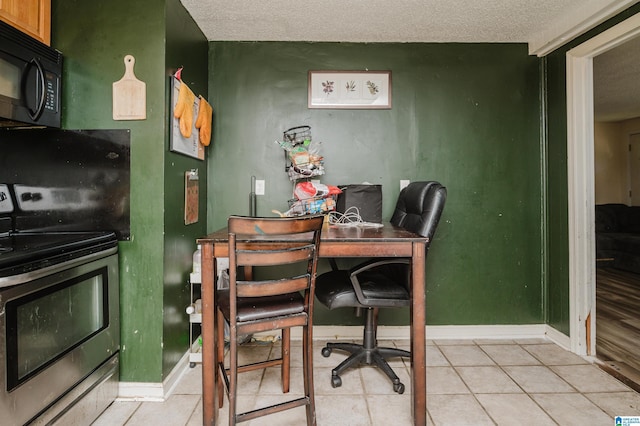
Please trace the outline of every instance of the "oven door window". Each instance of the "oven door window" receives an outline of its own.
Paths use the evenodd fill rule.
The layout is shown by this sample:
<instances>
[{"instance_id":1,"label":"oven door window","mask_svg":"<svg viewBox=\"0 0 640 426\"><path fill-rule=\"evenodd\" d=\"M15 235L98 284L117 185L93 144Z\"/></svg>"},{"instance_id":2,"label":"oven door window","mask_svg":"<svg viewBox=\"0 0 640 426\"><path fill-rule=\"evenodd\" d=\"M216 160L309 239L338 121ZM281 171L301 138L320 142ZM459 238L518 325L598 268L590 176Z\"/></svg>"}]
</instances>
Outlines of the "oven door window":
<instances>
[{"instance_id":1,"label":"oven door window","mask_svg":"<svg viewBox=\"0 0 640 426\"><path fill-rule=\"evenodd\" d=\"M7 367L8 391L31 377L108 326L107 267L61 282L41 290L8 302L6 306L7 323L16 325L7 328Z\"/></svg>"}]
</instances>

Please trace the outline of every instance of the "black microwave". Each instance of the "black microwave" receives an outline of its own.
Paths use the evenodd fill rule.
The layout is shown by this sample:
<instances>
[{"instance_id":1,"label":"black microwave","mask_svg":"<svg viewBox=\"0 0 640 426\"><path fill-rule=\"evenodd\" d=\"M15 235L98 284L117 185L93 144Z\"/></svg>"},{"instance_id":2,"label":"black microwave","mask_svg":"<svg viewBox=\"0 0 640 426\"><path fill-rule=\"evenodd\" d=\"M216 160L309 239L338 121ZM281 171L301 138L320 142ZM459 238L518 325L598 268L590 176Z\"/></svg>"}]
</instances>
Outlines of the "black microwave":
<instances>
[{"instance_id":1,"label":"black microwave","mask_svg":"<svg viewBox=\"0 0 640 426\"><path fill-rule=\"evenodd\" d=\"M10 127L30 125L53 127L59 128L61 123L61 83L63 58L60 52L44 44L9 25L4 22L0 21L0 127Z\"/></svg>"}]
</instances>

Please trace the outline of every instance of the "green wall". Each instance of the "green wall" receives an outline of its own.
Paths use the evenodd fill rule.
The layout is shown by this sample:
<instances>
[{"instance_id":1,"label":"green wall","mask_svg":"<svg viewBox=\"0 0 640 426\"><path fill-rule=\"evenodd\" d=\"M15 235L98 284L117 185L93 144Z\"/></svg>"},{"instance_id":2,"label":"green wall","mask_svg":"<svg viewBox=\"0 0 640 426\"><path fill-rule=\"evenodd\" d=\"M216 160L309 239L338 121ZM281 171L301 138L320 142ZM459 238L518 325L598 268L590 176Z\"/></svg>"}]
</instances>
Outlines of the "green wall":
<instances>
[{"instance_id":1,"label":"green wall","mask_svg":"<svg viewBox=\"0 0 640 426\"><path fill-rule=\"evenodd\" d=\"M440 181L449 189L447 204L427 261L427 324L536 324L544 321L544 288L542 274L542 168L539 58L529 56L525 44L421 44L269 43L211 42L209 53L209 92L215 108L213 149L209 164L208 231L224 226L228 214L247 214L251 175L266 180L266 195L257 197L258 214L270 216L273 208L284 212L293 187L285 174L282 150L274 143L288 127L310 125L313 139L322 143L326 172L322 182L333 184L368 182L383 185L383 216L389 218L399 191L399 179ZM307 70L392 70L392 110L323 110L307 108ZM327 312L317 305L316 324L361 323L348 312ZM407 324L407 312L387 310L382 322L389 324Z\"/></svg>"},{"instance_id":2,"label":"green wall","mask_svg":"<svg viewBox=\"0 0 640 426\"><path fill-rule=\"evenodd\" d=\"M164 299L163 310L164 338L163 377L167 375L189 348L188 321L185 311L190 299L190 289L186 272L191 271L192 263L192 254L197 249L195 240L206 233L207 168L205 162L169 151L168 140L165 140L164 189L165 193L164 202L165 229L164 252ZM208 87L207 60L208 44L204 36L178 0L167 1L166 60L167 74L173 74L179 66L184 66L181 79L187 83L196 96L200 94L207 98ZM199 175L199 219L197 223L184 226L184 190L185 172L197 168ZM165 94L168 102L170 96L168 90ZM165 126L169 126L169 121L165 120Z\"/></svg>"},{"instance_id":3,"label":"green wall","mask_svg":"<svg viewBox=\"0 0 640 426\"><path fill-rule=\"evenodd\" d=\"M131 128L131 240L120 243L121 295L121 380L133 382L161 382L188 348L188 320L183 311L189 300L188 274L191 268L191 255L195 248L195 239L205 232L206 169L203 162L168 152L169 100L169 76L178 66L185 65L185 80L200 93L207 93L207 41L178 0L162 0L91 2L79 0L52 0L52 45L64 54L63 101L63 127L90 129ZM147 119L138 121L113 121L112 116L112 84L124 75L124 56L128 54L135 56L135 76L146 83ZM185 226L183 221L184 171L199 167L201 178L201 220L195 225Z\"/></svg>"},{"instance_id":4,"label":"green wall","mask_svg":"<svg viewBox=\"0 0 640 426\"><path fill-rule=\"evenodd\" d=\"M251 175L267 180L266 195L258 197L258 215L270 215L272 209L284 210L292 188L285 174L282 151L274 143L289 126L311 125L314 140L321 141L327 170L324 182L336 184L366 181L383 185L383 215L388 218L399 190L399 179L437 179L449 188L449 198L427 264L427 323L432 324L534 324L546 322L568 335L568 280L565 51L640 10L638 5L543 59L528 56L525 44L396 44L207 42L178 0L108 1L52 0L52 44L65 54L63 128L131 128L132 166L131 241L121 243L122 381L161 382L188 348L188 323L183 311L189 297L188 277L195 237L223 226L229 213L247 214ZM380 111L307 109L307 70L392 70L393 109ZM184 78L196 93L208 93L214 109L214 133L206 164L169 151L169 75L184 64ZM125 54L136 56L136 76L147 83L147 119L143 121L112 121L111 116L111 84L123 75ZM200 222L189 226L183 225L184 171L198 167L200 175ZM318 307L316 324L360 324L349 312L327 312ZM386 310L382 323L406 324L407 311Z\"/></svg>"}]
</instances>

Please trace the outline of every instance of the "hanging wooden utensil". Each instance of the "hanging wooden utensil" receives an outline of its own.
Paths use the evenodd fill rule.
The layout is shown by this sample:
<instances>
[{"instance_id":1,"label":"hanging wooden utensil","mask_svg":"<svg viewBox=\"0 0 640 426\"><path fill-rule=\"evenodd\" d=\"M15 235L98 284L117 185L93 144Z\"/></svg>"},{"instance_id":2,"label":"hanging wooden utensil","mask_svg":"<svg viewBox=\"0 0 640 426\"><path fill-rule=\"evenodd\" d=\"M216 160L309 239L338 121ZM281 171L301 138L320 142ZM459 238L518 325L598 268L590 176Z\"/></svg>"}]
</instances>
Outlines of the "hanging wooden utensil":
<instances>
[{"instance_id":1,"label":"hanging wooden utensil","mask_svg":"<svg viewBox=\"0 0 640 426\"><path fill-rule=\"evenodd\" d=\"M113 83L113 120L141 120L146 119L146 84L135 77L133 69L135 62L135 58L131 55L126 55L124 59L125 67L125 75L118 81Z\"/></svg>"}]
</instances>

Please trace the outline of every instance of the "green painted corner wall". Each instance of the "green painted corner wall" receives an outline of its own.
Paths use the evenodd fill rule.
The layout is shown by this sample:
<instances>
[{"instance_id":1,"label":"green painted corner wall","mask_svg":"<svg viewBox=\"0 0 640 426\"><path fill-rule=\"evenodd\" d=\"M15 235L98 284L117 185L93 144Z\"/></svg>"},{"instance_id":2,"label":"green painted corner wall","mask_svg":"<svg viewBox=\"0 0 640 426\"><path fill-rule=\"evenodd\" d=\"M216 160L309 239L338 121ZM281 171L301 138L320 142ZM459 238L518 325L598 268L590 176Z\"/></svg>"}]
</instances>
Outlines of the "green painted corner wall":
<instances>
[{"instance_id":1,"label":"green painted corner wall","mask_svg":"<svg viewBox=\"0 0 640 426\"><path fill-rule=\"evenodd\" d=\"M167 376L189 348L188 322L185 309L190 302L190 294L189 273L192 268L192 254L197 249L195 240L206 234L207 167L205 162L170 151L168 137L165 141L164 188L166 194L171 194L165 198L164 295L164 316L163 377ZM202 95L207 99L208 87L208 44L207 40L178 0L167 1L166 52L167 75L172 75L179 67L183 66L182 79L191 88L195 95ZM199 218L195 224L184 225L184 212L185 172L197 168L199 176ZM170 99L168 83L165 98ZM199 294L198 286L195 294Z\"/></svg>"},{"instance_id":2,"label":"green painted corner wall","mask_svg":"<svg viewBox=\"0 0 640 426\"><path fill-rule=\"evenodd\" d=\"M195 248L195 238L204 232L206 213L205 194L200 197L201 219L196 225L185 226L183 221L184 185L184 171L197 167L204 178L202 189L206 195L206 171L203 162L169 152L169 74L180 65L189 66L188 81L204 93L207 89L207 41L178 0L161 0L93 2L78 0L52 0L52 45L63 53L65 61L63 83L63 127L90 129L131 128L131 240L120 243L121 318L121 380L129 382L161 382L188 349L188 320L184 312L189 296L188 274L191 268L191 255ZM146 120L132 121L113 121L112 116L112 84L124 75L124 57L128 53L136 58L134 71L137 78L146 83ZM184 57L192 47L194 56ZM181 46L185 53L177 51L176 46Z\"/></svg>"},{"instance_id":3,"label":"green painted corner wall","mask_svg":"<svg viewBox=\"0 0 640 426\"><path fill-rule=\"evenodd\" d=\"M569 257L568 224L567 135L566 57L566 52L592 38L640 11L640 5L635 5L548 55L545 59L545 78L547 137L546 143L547 157L547 180L548 244L547 256L548 260L548 324L566 335L570 335Z\"/></svg>"},{"instance_id":4,"label":"green painted corner wall","mask_svg":"<svg viewBox=\"0 0 640 426\"><path fill-rule=\"evenodd\" d=\"M427 324L535 324L544 321L542 262L542 178L539 59L528 55L525 44L429 44L269 43L211 42L209 53L209 93L215 108L213 151L209 162L208 230L223 226L228 214L247 214L251 175L266 181L266 194L257 198L258 215L272 215L271 209L285 210L293 188L284 172L283 152L275 143L287 128L309 124L314 141L321 141L326 171L323 182L333 184L368 182L383 185L383 217L389 217L399 193L399 180L439 180L450 191L444 213L427 261ZM324 69L343 70L392 70L392 110L323 110L307 108L307 71ZM315 324L341 324L360 323L348 312L324 311L318 306ZM389 310L380 321L389 324L407 324L407 312Z\"/></svg>"}]
</instances>

